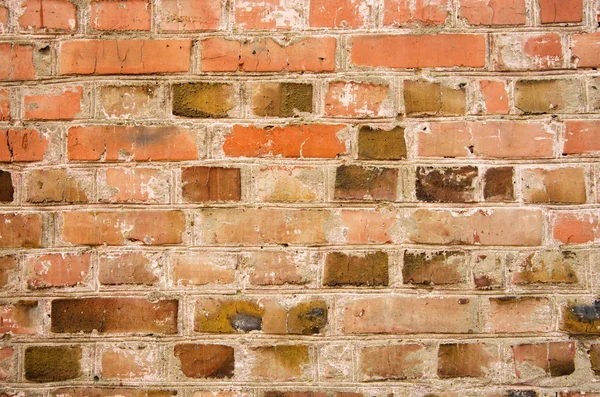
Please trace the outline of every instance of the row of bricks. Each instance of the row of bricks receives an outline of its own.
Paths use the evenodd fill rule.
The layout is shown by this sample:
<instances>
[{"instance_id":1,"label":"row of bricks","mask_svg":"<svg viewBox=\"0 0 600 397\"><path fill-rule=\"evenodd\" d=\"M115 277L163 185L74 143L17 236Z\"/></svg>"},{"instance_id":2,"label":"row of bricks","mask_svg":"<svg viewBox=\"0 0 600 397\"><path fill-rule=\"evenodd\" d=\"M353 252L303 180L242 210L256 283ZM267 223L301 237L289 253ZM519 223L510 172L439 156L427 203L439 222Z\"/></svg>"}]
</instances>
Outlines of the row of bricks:
<instances>
[{"instance_id":1,"label":"row of bricks","mask_svg":"<svg viewBox=\"0 0 600 397\"><path fill-rule=\"evenodd\" d=\"M587 295L518 296L504 295L493 297L482 295L466 295L427 296L373 293L367 296L360 294L281 295L214 297L186 295L185 300L163 294L133 297L90 297L16 300L3 300L0 310L0 333L11 333L13 338L62 338L75 335L117 337L124 334L144 336L163 335L180 336L230 334L234 339L241 333L264 335L314 335L329 336L362 335L476 334L484 336L497 335L534 334L547 337L557 333L579 336L600 335L600 302Z\"/></svg>"},{"instance_id":2,"label":"row of bricks","mask_svg":"<svg viewBox=\"0 0 600 397\"><path fill-rule=\"evenodd\" d=\"M161 204L178 203L295 203L315 204L327 202L368 201L458 203L498 202L561 205L580 205L600 202L600 195L595 188L600 177L600 167L585 165L567 165L544 167L528 165L491 167L465 166L428 166L378 167L355 165L343 165L338 167L322 166L259 165L236 167L232 164L229 168L214 166L195 166L171 169L144 167L81 169L53 168L31 169L21 172L0 169L0 204L41 204L132 203Z\"/></svg>"},{"instance_id":3,"label":"row of bricks","mask_svg":"<svg viewBox=\"0 0 600 397\"><path fill-rule=\"evenodd\" d=\"M233 345L214 340L175 344L115 343L35 345L17 345L0 348L0 377L7 382L18 380L18 371L22 373L22 382L58 382L67 380L90 381L96 377L95 385L100 386L117 381L153 383L187 381L198 379L229 381L292 381L351 382L398 381L414 379L433 384L445 379L462 378L484 378L491 384L521 384L538 385L574 379L593 380L595 375L600 375L600 344L559 340L546 342L504 339L500 342L437 342L424 340L403 342L393 341L387 344L345 343L261 346L256 343ZM315 372L311 367L318 357L319 365Z\"/></svg>"},{"instance_id":4,"label":"row of bricks","mask_svg":"<svg viewBox=\"0 0 600 397\"><path fill-rule=\"evenodd\" d=\"M194 245L198 246L265 245L271 244L290 245L393 244L512 246L529 246L594 243L600 239L599 213L591 210L570 211L512 208L469 208L437 209L389 208L383 209L349 209L339 210L327 208L298 209L266 208L208 208L193 210L130 210L74 211L23 213L0 213L0 248L41 247L64 247L74 245Z\"/></svg>"},{"instance_id":5,"label":"row of bricks","mask_svg":"<svg viewBox=\"0 0 600 397\"><path fill-rule=\"evenodd\" d=\"M42 33L61 33L121 31L155 31L164 33L227 30L229 21L232 29L275 29L284 30L314 28L360 29L382 27L423 27L444 25L460 27L501 26L521 26L534 24L581 24L584 19L584 0L511 0L508 4L471 0L461 0L455 10L450 0L417 0L412 8L407 0L366 1L336 0L284 1L280 0L262 1L255 0L230 2L215 0L196 2L189 0L163 0L156 4L151 4L150 0L130 0L118 3L106 0L87 2L81 2L79 6L67 0L27 0L22 3L15 3L12 7L0 6L0 24L3 32Z\"/></svg>"},{"instance_id":6,"label":"row of bricks","mask_svg":"<svg viewBox=\"0 0 600 397\"><path fill-rule=\"evenodd\" d=\"M112 119L163 120L167 118L260 118L320 117L333 118L394 118L400 115L410 118L491 115L567 114L592 113L600 110L600 78L526 79L478 80L460 77L429 80L399 80L373 77L367 82L333 80L281 82L250 82L232 83L199 82L177 83L165 87L155 84L111 85L106 83L93 86L86 84L53 84L20 89L12 88L0 89L0 117L1 121L24 120L63 120Z\"/></svg>"},{"instance_id":7,"label":"row of bricks","mask_svg":"<svg viewBox=\"0 0 600 397\"><path fill-rule=\"evenodd\" d=\"M280 39L258 37L253 40L247 36L242 40L217 37L203 39L196 43L191 40L146 40L136 39L51 41L34 44L0 43L0 50L3 60L0 64L0 80L32 80L39 76L64 75L92 75L225 72L328 72L369 68L411 69L416 68L472 68L504 71L523 70L549 70L567 68L597 68L600 64L600 57L595 50L600 40L600 33L571 34L564 37L556 33L538 34L518 33L491 35L477 34L399 35L358 35L338 40L335 36L291 37ZM402 51L382 52L380 48L401 48ZM54 70L53 61L58 57L58 70ZM493 51L488 50L488 41L492 43ZM345 49L338 52L338 44ZM493 54L488 61L488 52ZM197 61L200 67L195 71Z\"/></svg>"},{"instance_id":8,"label":"row of bricks","mask_svg":"<svg viewBox=\"0 0 600 397\"><path fill-rule=\"evenodd\" d=\"M154 290L213 291L229 294L239 291L266 290L299 290L305 293L315 288L360 287L405 289L422 288L441 290L470 290L515 293L548 291L581 292L599 292L600 273L599 256L595 251L526 250L522 251L397 250L311 251L299 249L294 251L249 251L239 252L202 250L170 251L140 250L134 251L74 251L25 253L0 256L0 289L3 295L11 296L23 291L46 294L50 288L60 288L68 292L79 291Z\"/></svg>"},{"instance_id":9,"label":"row of bricks","mask_svg":"<svg viewBox=\"0 0 600 397\"><path fill-rule=\"evenodd\" d=\"M239 158L294 159L331 159L350 156L355 149L358 160L378 160L391 161L409 159L449 158L466 159L543 159L558 158L567 159L574 155L597 156L600 151L600 120L570 120L560 123L539 121L449 121L409 124L406 128L392 125L375 127L361 126L358 132L350 126L341 124L293 124L278 126L212 124L208 126L118 126L102 125L69 127L68 131L56 126L25 129L7 129L0 132L0 162L22 163L43 161L47 163L106 161L110 162L147 161L191 161L209 158L216 159Z\"/></svg>"}]
</instances>

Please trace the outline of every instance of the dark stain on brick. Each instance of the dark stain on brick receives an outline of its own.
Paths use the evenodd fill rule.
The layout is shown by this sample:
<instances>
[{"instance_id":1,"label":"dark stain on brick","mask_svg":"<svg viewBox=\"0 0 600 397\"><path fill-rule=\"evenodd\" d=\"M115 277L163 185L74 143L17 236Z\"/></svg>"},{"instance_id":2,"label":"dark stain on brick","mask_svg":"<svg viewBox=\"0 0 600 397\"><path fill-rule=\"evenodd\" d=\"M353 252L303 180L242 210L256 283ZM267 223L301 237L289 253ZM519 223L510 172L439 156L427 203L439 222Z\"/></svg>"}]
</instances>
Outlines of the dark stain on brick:
<instances>
[{"instance_id":1,"label":"dark stain on brick","mask_svg":"<svg viewBox=\"0 0 600 397\"><path fill-rule=\"evenodd\" d=\"M186 83L182 84L173 84L173 114L179 116L198 118L223 118L228 116L228 112L233 108L233 86L230 84L214 83Z\"/></svg>"},{"instance_id":2,"label":"dark stain on brick","mask_svg":"<svg viewBox=\"0 0 600 397\"><path fill-rule=\"evenodd\" d=\"M31 346L26 348L25 353L25 379L35 382L52 382L63 381L78 378L81 374L80 361L82 357L81 347L77 346L73 347L69 346Z\"/></svg>"},{"instance_id":3,"label":"dark stain on brick","mask_svg":"<svg viewBox=\"0 0 600 397\"><path fill-rule=\"evenodd\" d=\"M348 254L340 252L332 252L327 254L325 264L323 285L330 286L387 286L389 282L388 267L388 254L380 251L378 252L366 253L364 256Z\"/></svg>"},{"instance_id":4,"label":"dark stain on brick","mask_svg":"<svg viewBox=\"0 0 600 397\"><path fill-rule=\"evenodd\" d=\"M421 252L404 252L403 280L405 284L431 285L435 284L439 285L456 284L460 283L463 279L459 266L460 262L466 261L466 257L465 253L456 251L442 251L433 253Z\"/></svg>"},{"instance_id":5,"label":"dark stain on brick","mask_svg":"<svg viewBox=\"0 0 600 397\"><path fill-rule=\"evenodd\" d=\"M0 170L0 202L12 202L14 198L14 190L11 173L7 171Z\"/></svg>"},{"instance_id":6,"label":"dark stain on brick","mask_svg":"<svg viewBox=\"0 0 600 397\"><path fill-rule=\"evenodd\" d=\"M187 202L230 201L239 201L241 198L241 170L237 168L195 166L195 167L184 168L182 172L182 193L183 199Z\"/></svg>"},{"instance_id":7,"label":"dark stain on brick","mask_svg":"<svg viewBox=\"0 0 600 397\"><path fill-rule=\"evenodd\" d=\"M398 169L374 167L364 167L353 165L337 167L334 197L337 199L349 199L362 200L369 197L373 200L385 200L392 201L396 199L396 193L398 178Z\"/></svg>"},{"instance_id":8,"label":"dark stain on brick","mask_svg":"<svg viewBox=\"0 0 600 397\"><path fill-rule=\"evenodd\" d=\"M434 167L420 167L416 168L416 195L418 200L428 202L471 202L475 200L475 179L478 175L478 168L471 166L438 168Z\"/></svg>"},{"instance_id":9,"label":"dark stain on brick","mask_svg":"<svg viewBox=\"0 0 600 397\"><path fill-rule=\"evenodd\" d=\"M326 301L318 300L316 301L304 302L300 303L289 310L287 317L287 332L290 334L300 334L305 335L318 334L327 323L327 306Z\"/></svg>"},{"instance_id":10,"label":"dark stain on brick","mask_svg":"<svg viewBox=\"0 0 600 397\"><path fill-rule=\"evenodd\" d=\"M358 155L359 159L372 160L399 160L407 158L407 151L404 132L404 128L398 126L389 131L381 129L373 128L366 126L361 126L359 130L358 141Z\"/></svg>"},{"instance_id":11,"label":"dark stain on brick","mask_svg":"<svg viewBox=\"0 0 600 397\"><path fill-rule=\"evenodd\" d=\"M484 176L484 197L486 201L492 201L496 202L505 201L514 201L514 188L513 179L514 171L513 167L496 167L487 169Z\"/></svg>"},{"instance_id":12,"label":"dark stain on brick","mask_svg":"<svg viewBox=\"0 0 600 397\"><path fill-rule=\"evenodd\" d=\"M578 304L571 302L567 307L563 307L563 321L561 327L561 329L571 334L600 334L600 300L596 300L593 304L587 305Z\"/></svg>"}]
</instances>

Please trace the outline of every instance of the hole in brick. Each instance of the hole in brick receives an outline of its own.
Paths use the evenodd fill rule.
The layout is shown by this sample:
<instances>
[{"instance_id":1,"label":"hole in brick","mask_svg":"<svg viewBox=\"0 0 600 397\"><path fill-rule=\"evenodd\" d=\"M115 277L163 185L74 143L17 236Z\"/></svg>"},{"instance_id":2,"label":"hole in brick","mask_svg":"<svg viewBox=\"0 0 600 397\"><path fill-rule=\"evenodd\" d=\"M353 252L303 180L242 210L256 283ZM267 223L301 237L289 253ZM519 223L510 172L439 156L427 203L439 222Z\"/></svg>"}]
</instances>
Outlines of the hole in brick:
<instances>
[{"instance_id":1,"label":"hole in brick","mask_svg":"<svg viewBox=\"0 0 600 397\"><path fill-rule=\"evenodd\" d=\"M50 51L50 47L48 45L39 49L38 52L42 55L49 55Z\"/></svg>"}]
</instances>

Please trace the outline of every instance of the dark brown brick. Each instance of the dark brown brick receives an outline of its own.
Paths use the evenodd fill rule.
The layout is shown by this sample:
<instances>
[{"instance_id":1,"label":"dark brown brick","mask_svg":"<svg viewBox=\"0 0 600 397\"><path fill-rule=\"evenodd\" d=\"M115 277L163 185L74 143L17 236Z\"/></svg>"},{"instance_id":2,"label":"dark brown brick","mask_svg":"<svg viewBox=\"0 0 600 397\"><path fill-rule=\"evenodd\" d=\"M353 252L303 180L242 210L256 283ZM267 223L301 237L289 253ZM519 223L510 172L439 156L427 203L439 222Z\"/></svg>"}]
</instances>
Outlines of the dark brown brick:
<instances>
[{"instance_id":1,"label":"dark brown brick","mask_svg":"<svg viewBox=\"0 0 600 397\"><path fill-rule=\"evenodd\" d=\"M7 171L0 170L0 202L12 202L14 198L14 190L11 173Z\"/></svg>"},{"instance_id":2,"label":"dark brown brick","mask_svg":"<svg viewBox=\"0 0 600 397\"><path fill-rule=\"evenodd\" d=\"M477 167L470 166L456 167L430 167L420 166L416 168L416 196L419 201L432 202L471 202L475 201L475 186L478 173Z\"/></svg>"},{"instance_id":3,"label":"dark brown brick","mask_svg":"<svg viewBox=\"0 0 600 397\"><path fill-rule=\"evenodd\" d=\"M327 254L325 263L323 285L330 286L341 286L345 285L362 286L387 286L389 281L388 268L388 254L380 251L376 252L366 253L362 255L356 254L356 255L339 252L332 252Z\"/></svg>"},{"instance_id":4,"label":"dark brown brick","mask_svg":"<svg viewBox=\"0 0 600 397\"><path fill-rule=\"evenodd\" d=\"M466 260L466 256L465 252L453 251L425 252L412 252L404 251L403 279L405 284L432 285L442 285L457 284L464 281L464 272Z\"/></svg>"},{"instance_id":5,"label":"dark brown brick","mask_svg":"<svg viewBox=\"0 0 600 397\"><path fill-rule=\"evenodd\" d=\"M594 372L595 375L600 375L600 344L593 344L590 348L589 352L591 364L591 367Z\"/></svg>"},{"instance_id":6,"label":"dark brown brick","mask_svg":"<svg viewBox=\"0 0 600 397\"><path fill-rule=\"evenodd\" d=\"M296 115L296 112L313 112L313 88L312 84L294 83L273 83L272 82L255 84L252 91L252 108L253 114L260 116L283 117L292 117Z\"/></svg>"},{"instance_id":7,"label":"dark brown brick","mask_svg":"<svg viewBox=\"0 0 600 397\"><path fill-rule=\"evenodd\" d=\"M351 165L348 166L345 165L338 167L336 174L335 191L334 196L336 199L373 200L387 200L391 201L395 200L397 195L398 171L397 169L375 167L366 167Z\"/></svg>"},{"instance_id":8,"label":"dark brown brick","mask_svg":"<svg viewBox=\"0 0 600 397\"><path fill-rule=\"evenodd\" d=\"M399 126L389 130L374 128L367 126L363 126L359 128L358 143L358 155L359 159L372 160L398 160L405 159L407 155L406 143L404 133L405 129Z\"/></svg>"},{"instance_id":9,"label":"dark brown brick","mask_svg":"<svg viewBox=\"0 0 600 397\"><path fill-rule=\"evenodd\" d=\"M494 363L493 356L490 351L484 344L478 343L471 343L469 344L441 344L439 348L438 357L438 377L443 378L474 377L484 377Z\"/></svg>"},{"instance_id":10,"label":"dark brown brick","mask_svg":"<svg viewBox=\"0 0 600 397\"><path fill-rule=\"evenodd\" d=\"M184 201L189 202L224 201L239 201L241 198L241 172L239 168L232 168L210 167L197 166L183 169L182 174L182 193Z\"/></svg>"},{"instance_id":11,"label":"dark brown brick","mask_svg":"<svg viewBox=\"0 0 600 397\"><path fill-rule=\"evenodd\" d=\"M432 116L441 115L448 116L463 115L466 111L466 96L464 87L454 88L438 83L434 83L423 81L404 80L404 93L405 111L407 116Z\"/></svg>"},{"instance_id":12,"label":"dark brown brick","mask_svg":"<svg viewBox=\"0 0 600 397\"><path fill-rule=\"evenodd\" d=\"M217 345L187 344L180 344L175 346L174 352L176 357L180 359L181 370L186 377L191 378L215 378L219 379L226 378L230 378L233 376L235 363L234 358L234 350L231 346Z\"/></svg>"},{"instance_id":13,"label":"dark brown brick","mask_svg":"<svg viewBox=\"0 0 600 397\"><path fill-rule=\"evenodd\" d=\"M80 363L82 356L81 346L30 346L25 349L25 361L24 366L26 379L35 382L52 382L63 381L78 378L81 374L81 368Z\"/></svg>"},{"instance_id":14,"label":"dark brown brick","mask_svg":"<svg viewBox=\"0 0 600 397\"><path fill-rule=\"evenodd\" d=\"M292 334L306 335L319 334L324 327L326 327L328 310L326 302L321 300L314 300L300 303L290 309L287 316L287 333Z\"/></svg>"},{"instance_id":15,"label":"dark brown brick","mask_svg":"<svg viewBox=\"0 0 600 397\"><path fill-rule=\"evenodd\" d=\"M490 168L485 171L484 178L484 197L486 201L500 202L503 201L514 201L514 182L513 184L514 171L513 167L496 167L494 168Z\"/></svg>"},{"instance_id":16,"label":"dark brown brick","mask_svg":"<svg viewBox=\"0 0 600 397\"><path fill-rule=\"evenodd\" d=\"M173 84L173 114L179 116L198 118L223 118L228 116L228 112L234 107L233 88L232 84L212 83L187 83L183 84Z\"/></svg>"}]
</instances>

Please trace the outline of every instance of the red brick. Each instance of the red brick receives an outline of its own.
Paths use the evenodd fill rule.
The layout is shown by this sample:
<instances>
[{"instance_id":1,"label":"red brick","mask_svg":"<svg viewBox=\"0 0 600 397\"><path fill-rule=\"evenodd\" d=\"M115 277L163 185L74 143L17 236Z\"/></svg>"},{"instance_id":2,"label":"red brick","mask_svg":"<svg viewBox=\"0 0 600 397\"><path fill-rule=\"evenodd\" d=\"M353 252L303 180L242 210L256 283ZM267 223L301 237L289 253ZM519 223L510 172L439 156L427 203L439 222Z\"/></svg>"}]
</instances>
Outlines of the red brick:
<instances>
[{"instance_id":1,"label":"red brick","mask_svg":"<svg viewBox=\"0 0 600 397\"><path fill-rule=\"evenodd\" d=\"M547 124L522 122L499 122L489 121L484 123L480 122L451 122L431 123L428 131L420 131L418 137L418 155L426 157L465 157L500 158L546 158L553 157L555 134Z\"/></svg>"},{"instance_id":2,"label":"red brick","mask_svg":"<svg viewBox=\"0 0 600 397\"><path fill-rule=\"evenodd\" d=\"M174 354L179 359L181 371L187 378L215 378L220 379L233 377L235 365L234 351L233 347L221 345L177 344L174 348Z\"/></svg>"},{"instance_id":3,"label":"red brick","mask_svg":"<svg viewBox=\"0 0 600 397\"><path fill-rule=\"evenodd\" d=\"M24 12L19 19L19 26L24 30L31 29L35 31L45 30L68 31L74 31L77 27L77 9L75 5L67 0L28 0L23 3Z\"/></svg>"},{"instance_id":4,"label":"red brick","mask_svg":"<svg viewBox=\"0 0 600 397\"><path fill-rule=\"evenodd\" d=\"M8 29L8 24L9 12L8 8L4 5L0 5L0 31L1 33L5 33Z\"/></svg>"},{"instance_id":5,"label":"red brick","mask_svg":"<svg viewBox=\"0 0 600 397\"><path fill-rule=\"evenodd\" d=\"M161 170L154 168L148 168L136 167L134 168L110 168L98 170L100 180L99 183L99 200L103 202L130 202L163 203L168 202L169 198L169 179Z\"/></svg>"},{"instance_id":6,"label":"red brick","mask_svg":"<svg viewBox=\"0 0 600 397\"><path fill-rule=\"evenodd\" d=\"M480 377L484 377L493 372L493 367L497 359L497 350L495 353L493 346L488 346L482 343L457 343L453 344L440 344L438 354L438 376L443 379L448 378Z\"/></svg>"},{"instance_id":7,"label":"red brick","mask_svg":"<svg viewBox=\"0 0 600 397\"><path fill-rule=\"evenodd\" d=\"M157 10L161 15L161 20L160 27L162 31L170 31L174 32L181 31L192 31L217 30L221 24L222 16L222 4L221 0L206 0L202 1L192 0L163 0Z\"/></svg>"},{"instance_id":8,"label":"red brick","mask_svg":"<svg viewBox=\"0 0 600 397\"><path fill-rule=\"evenodd\" d=\"M348 28L364 28L368 26L374 12L372 4L364 0L310 0L309 9L309 24L311 27Z\"/></svg>"},{"instance_id":9,"label":"red brick","mask_svg":"<svg viewBox=\"0 0 600 397\"><path fill-rule=\"evenodd\" d=\"M154 126L150 127L118 126L90 126L86 127L70 127L68 133L68 160L83 161L171 161L194 160L198 159L198 150L195 133L184 127L164 127Z\"/></svg>"},{"instance_id":10,"label":"red brick","mask_svg":"<svg viewBox=\"0 0 600 397\"><path fill-rule=\"evenodd\" d=\"M5 130L0 132L0 162L31 162L43 160L50 141L42 132L35 130Z\"/></svg>"},{"instance_id":11,"label":"red brick","mask_svg":"<svg viewBox=\"0 0 600 397\"><path fill-rule=\"evenodd\" d=\"M303 11L299 3L288 2L285 0L248 0L241 2L236 2L235 7L235 26L244 29L276 29L289 30L298 26L301 22L301 15Z\"/></svg>"},{"instance_id":12,"label":"red brick","mask_svg":"<svg viewBox=\"0 0 600 397\"><path fill-rule=\"evenodd\" d=\"M433 297L429 298L407 297L377 297L371 298L358 299L344 306L343 323L343 333L350 334L387 333L404 334L433 333L437 334L456 333L471 333L476 331L477 325L477 317L476 312L477 302L472 299L463 298ZM422 313L427 313L426 317Z\"/></svg>"},{"instance_id":13,"label":"red brick","mask_svg":"<svg viewBox=\"0 0 600 397\"><path fill-rule=\"evenodd\" d=\"M15 379L16 377L16 355L13 347L9 346L0 348L0 380Z\"/></svg>"},{"instance_id":14,"label":"red brick","mask_svg":"<svg viewBox=\"0 0 600 397\"><path fill-rule=\"evenodd\" d=\"M124 380L155 381L161 379L161 364L162 358L158 348L144 345L132 345L134 346L112 347L101 350L101 372L103 380Z\"/></svg>"},{"instance_id":15,"label":"red brick","mask_svg":"<svg viewBox=\"0 0 600 397\"><path fill-rule=\"evenodd\" d=\"M91 4L91 23L92 29L104 31L108 30L121 31L149 31L151 26L151 6L148 0L121 0L117 1L105 0L94 0Z\"/></svg>"},{"instance_id":16,"label":"red brick","mask_svg":"<svg viewBox=\"0 0 600 397\"><path fill-rule=\"evenodd\" d=\"M352 38L353 44L351 51L351 63L358 66L397 68L430 68L463 67L482 68L486 63L486 41L484 35L464 34L441 34L437 35L400 35L378 36L356 36ZM390 48L397 49L394 51L381 51Z\"/></svg>"},{"instance_id":17,"label":"red brick","mask_svg":"<svg viewBox=\"0 0 600 397\"><path fill-rule=\"evenodd\" d=\"M160 281L161 271L160 257L144 252L117 252L115 253L108 253L100 255L98 261L99 271L98 278L100 283L104 285L155 285Z\"/></svg>"},{"instance_id":18,"label":"red brick","mask_svg":"<svg viewBox=\"0 0 600 397\"><path fill-rule=\"evenodd\" d=\"M56 333L91 333L95 330L100 333L142 333L177 334L178 300L165 300L151 301L141 298L82 298L80 299L56 299L51 302L51 332Z\"/></svg>"},{"instance_id":19,"label":"red brick","mask_svg":"<svg viewBox=\"0 0 600 397\"><path fill-rule=\"evenodd\" d=\"M29 289L36 289L58 287L75 287L84 282L90 270L90 253L62 253L58 254L50 254L35 256L28 256L24 263L27 275L27 284Z\"/></svg>"},{"instance_id":20,"label":"red brick","mask_svg":"<svg viewBox=\"0 0 600 397\"><path fill-rule=\"evenodd\" d=\"M565 244L581 244L595 241L596 238L600 237L599 225L597 216L586 212L579 214L577 213L566 212L562 213L557 213L552 224L553 238Z\"/></svg>"},{"instance_id":21,"label":"red brick","mask_svg":"<svg viewBox=\"0 0 600 397\"><path fill-rule=\"evenodd\" d=\"M388 98L389 86L387 83L365 83L353 82L335 81L330 83L325 98L325 114L331 116L354 117L378 117L393 116L393 110L390 106L391 104Z\"/></svg>"},{"instance_id":22,"label":"red brick","mask_svg":"<svg viewBox=\"0 0 600 397\"><path fill-rule=\"evenodd\" d=\"M0 92L0 121L6 121L11 120L10 103L10 91L8 90L1 89Z\"/></svg>"},{"instance_id":23,"label":"red brick","mask_svg":"<svg viewBox=\"0 0 600 397\"><path fill-rule=\"evenodd\" d=\"M0 256L0 289L10 288L15 286L12 282L14 277L17 273L17 260L16 256L10 255L6 256Z\"/></svg>"},{"instance_id":24,"label":"red brick","mask_svg":"<svg viewBox=\"0 0 600 397\"><path fill-rule=\"evenodd\" d=\"M239 201L241 198L241 170L237 168L209 167L196 166L182 169L182 197L185 202L227 201Z\"/></svg>"},{"instance_id":25,"label":"red brick","mask_svg":"<svg viewBox=\"0 0 600 397\"><path fill-rule=\"evenodd\" d=\"M345 129L345 125L333 125L309 124L307 125L289 125L281 127L265 127L234 125L231 132L225 138L223 145L223 151L226 156L233 157L273 157L298 158L334 158L347 152L346 143L338 137L338 133Z\"/></svg>"},{"instance_id":26,"label":"red brick","mask_svg":"<svg viewBox=\"0 0 600 397\"><path fill-rule=\"evenodd\" d=\"M33 80L36 76L36 72L33 63L33 45L27 45L4 43L0 43L0 80L7 80L11 81L24 80Z\"/></svg>"},{"instance_id":27,"label":"red brick","mask_svg":"<svg viewBox=\"0 0 600 397\"><path fill-rule=\"evenodd\" d=\"M191 41L187 40L75 40L64 42L59 49L60 62L60 75L77 74L92 74L96 75L117 74L141 74L187 72L190 67Z\"/></svg>"},{"instance_id":28,"label":"red brick","mask_svg":"<svg viewBox=\"0 0 600 397\"><path fill-rule=\"evenodd\" d=\"M493 42L494 54L493 52L494 65L497 70L535 70L558 69L563 67L563 50L561 42L561 37L558 33L529 34L520 33L516 34L493 35Z\"/></svg>"},{"instance_id":29,"label":"red brick","mask_svg":"<svg viewBox=\"0 0 600 397\"><path fill-rule=\"evenodd\" d=\"M492 114L508 114L510 109L509 106L508 95L505 83L501 81L481 80L480 83L480 88L485 100L485 112Z\"/></svg>"},{"instance_id":30,"label":"red brick","mask_svg":"<svg viewBox=\"0 0 600 397\"><path fill-rule=\"evenodd\" d=\"M362 380L366 381L389 380L418 379L425 376L424 346L416 344L404 344L402 345L370 346L363 347L360 352L360 368L362 376Z\"/></svg>"},{"instance_id":31,"label":"red brick","mask_svg":"<svg viewBox=\"0 0 600 397\"><path fill-rule=\"evenodd\" d=\"M541 21L543 24L556 23L581 22L583 17L583 0L538 0L541 14Z\"/></svg>"},{"instance_id":32,"label":"red brick","mask_svg":"<svg viewBox=\"0 0 600 397\"><path fill-rule=\"evenodd\" d=\"M309 72L329 72L335 70L336 39L332 37L310 37L291 42L282 46L271 38L259 39L242 43L230 39L220 38L211 38L202 40L201 57L200 64L203 72L232 72L236 71L245 72L279 72L283 71L298 72L304 71Z\"/></svg>"},{"instance_id":33,"label":"red brick","mask_svg":"<svg viewBox=\"0 0 600 397\"><path fill-rule=\"evenodd\" d=\"M43 222L41 213L30 214L16 213L4 213L0 215L0 247L3 248L19 247L38 248L42 246L42 234Z\"/></svg>"},{"instance_id":34,"label":"red brick","mask_svg":"<svg viewBox=\"0 0 600 397\"><path fill-rule=\"evenodd\" d=\"M314 257L305 251L282 252L266 251L256 251L245 254L243 261L248 267L249 279L251 284L260 286L281 285L300 285L309 284L312 280L316 279L315 269L313 268L314 262Z\"/></svg>"},{"instance_id":35,"label":"red brick","mask_svg":"<svg viewBox=\"0 0 600 397\"><path fill-rule=\"evenodd\" d=\"M600 121L596 120L570 120L566 122L566 130L564 142L563 154L566 155L585 154L596 155L600 154Z\"/></svg>"},{"instance_id":36,"label":"red brick","mask_svg":"<svg viewBox=\"0 0 600 397\"><path fill-rule=\"evenodd\" d=\"M347 243L369 244L372 243L388 243L392 242L391 229L395 225L397 218L396 214L392 212L361 210L342 210L340 218L343 225L347 230L346 235L346 239Z\"/></svg>"},{"instance_id":37,"label":"red brick","mask_svg":"<svg viewBox=\"0 0 600 397\"><path fill-rule=\"evenodd\" d=\"M542 333L552 331L553 324L552 317L552 308L551 304L547 298L527 297L520 298L508 297L490 298L490 314L488 324L488 329L493 333Z\"/></svg>"},{"instance_id":38,"label":"red brick","mask_svg":"<svg viewBox=\"0 0 600 397\"><path fill-rule=\"evenodd\" d=\"M572 36L572 53L574 62L577 68L595 68L600 66L600 55L596 50L600 42L600 32L585 34L576 34Z\"/></svg>"},{"instance_id":39,"label":"red brick","mask_svg":"<svg viewBox=\"0 0 600 397\"><path fill-rule=\"evenodd\" d=\"M473 211L455 212L447 210L437 210L419 209L414 212L412 216L415 228L409 227L410 232L409 237L410 241L423 244L454 245L454 244L507 245L535 246L542 244L543 222L542 212L537 210L511 209L496 209ZM515 229L515 224L521 225Z\"/></svg>"},{"instance_id":40,"label":"red brick","mask_svg":"<svg viewBox=\"0 0 600 397\"><path fill-rule=\"evenodd\" d=\"M415 10L412 9L410 0L384 0L384 17L383 21L385 26L400 26L417 23L424 26L430 26L441 25L445 23L449 13L449 2L446 0L417 0L415 3Z\"/></svg>"},{"instance_id":41,"label":"red brick","mask_svg":"<svg viewBox=\"0 0 600 397\"><path fill-rule=\"evenodd\" d=\"M42 310L37 301L18 301L13 303L6 303L0 304L0 335L9 333L14 335L25 334L29 334L30 335L40 333L41 324Z\"/></svg>"},{"instance_id":42,"label":"red brick","mask_svg":"<svg viewBox=\"0 0 600 397\"><path fill-rule=\"evenodd\" d=\"M236 256L222 253L198 252L188 252L184 253L174 253L171 260L173 271L173 284L177 286L217 284L222 285L231 284L235 282L236 269L238 265L238 261Z\"/></svg>"},{"instance_id":43,"label":"red brick","mask_svg":"<svg viewBox=\"0 0 600 397\"><path fill-rule=\"evenodd\" d=\"M113 212L62 212L62 237L65 242L73 244L92 245L121 245L134 243L138 244L151 245L180 244L182 240L182 235L186 227L185 215L180 211L147 211ZM160 228L155 227L160 224Z\"/></svg>"},{"instance_id":44,"label":"red brick","mask_svg":"<svg viewBox=\"0 0 600 397\"><path fill-rule=\"evenodd\" d=\"M531 366L539 368L546 372L551 377L571 375L575 370L575 362L576 346L575 342L548 342L550 343L526 344L511 347L515 364L515 375L519 378L523 378L527 377L527 372Z\"/></svg>"},{"instance_id":45,"label":"red brick","mask_svg":"<svg viewBox=\"0 0 600 397\"><path fill-rule=\"evenodd\" d=\"M526 22L526 7L525 0L460 0L460 17L464 18L470 25L478 26L483 25L524 25Z\"/></svg>"},{"instance_id":46,"label":"red brick","mask_svg":"<svg viewBox=\"0 0 600 397\"><path fill-rule=\"evenodd\" d=\"M45 94L35 95L33 92L24 94L24 119L51 120L70 120L74 118L81 112L82 104L83 88L80 86L66 86L62 88L55 88L49 89Z\"/></svg>"}]
</instances>

